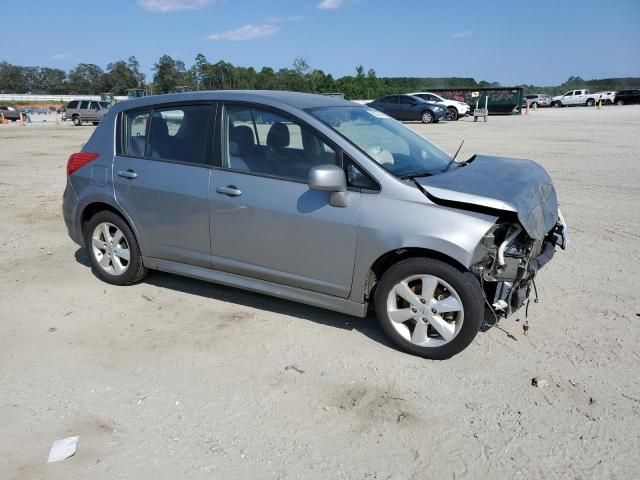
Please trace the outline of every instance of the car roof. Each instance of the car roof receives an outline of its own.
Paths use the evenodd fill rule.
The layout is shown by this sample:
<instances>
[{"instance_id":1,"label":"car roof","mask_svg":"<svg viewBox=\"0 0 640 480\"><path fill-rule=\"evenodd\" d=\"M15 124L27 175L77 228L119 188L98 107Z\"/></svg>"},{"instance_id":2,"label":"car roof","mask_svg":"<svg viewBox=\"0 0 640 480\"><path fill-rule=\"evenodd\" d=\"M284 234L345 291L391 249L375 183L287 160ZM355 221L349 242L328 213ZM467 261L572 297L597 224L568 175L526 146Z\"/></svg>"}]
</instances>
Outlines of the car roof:
<instances>
[{"instance_id":1,"label":"car roof","mask_svg":"<svg viewBox=\"0 0 640 480\"><path fill-rule=\"evenodd\" d=\"M268 90L217 90L215 91L203 91L158 95L154 95L122 101L113 106L118 111L160 104L199 101L208 101L215 100L260 103L275 106L287 107L301 110L320 107L332 107L345 106L352 107L361 105L336 97L297 92Z\"/></svg>"}]
</instances>

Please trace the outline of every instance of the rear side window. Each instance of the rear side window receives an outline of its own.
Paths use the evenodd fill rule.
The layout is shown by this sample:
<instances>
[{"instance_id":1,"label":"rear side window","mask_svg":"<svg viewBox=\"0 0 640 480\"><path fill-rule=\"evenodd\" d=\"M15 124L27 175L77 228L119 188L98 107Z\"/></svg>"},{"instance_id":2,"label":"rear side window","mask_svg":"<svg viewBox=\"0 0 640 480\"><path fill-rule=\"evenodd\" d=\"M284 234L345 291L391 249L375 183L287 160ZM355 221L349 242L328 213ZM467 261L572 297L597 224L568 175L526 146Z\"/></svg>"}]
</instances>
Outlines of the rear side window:
<instances>
[{"instance_id":1,"label":"rear side window","mask_svg":"<svg viewBox=\"0 0 640 480\"><path fill-rule=\"evenodd\" d=\"M162 160L177 161L187 163L206 164L205 150L210 109L208 106L187 106L177 108L154 110L151 116L145 157Z\"/></svg>"},{"instance_id":2,"label":"rear side window","mask_svg":"<svg viewBox=\"0 0 640 480\"><path fill-rule=\"evenodd\" d=\"M125 127L123 147L123 153L126 155L140 157L144 156L145 150L148 124L150 115L150 111L137 111L135 112L126 112L124 121Z\"/></svg>"},{"instance_id":3,"label":"rear side window","mask_svg":"<svg viewBox=\"0 0 640 480\"><path fill-rule=\"evenodd\" d=\"M88 109L90 101L82 101L80 104L80 109Z\"/></svg>"},{"instance_id":4,"label":"rear side window","mask_svg":"<svg viewBox=\"0 0 640 480\"><path fill-rule=\"evenodd\" d=\"M78 104L78 101L71 101L67 106L68 109L73 109L77 108Z\"/></svg>"}]
</instances>

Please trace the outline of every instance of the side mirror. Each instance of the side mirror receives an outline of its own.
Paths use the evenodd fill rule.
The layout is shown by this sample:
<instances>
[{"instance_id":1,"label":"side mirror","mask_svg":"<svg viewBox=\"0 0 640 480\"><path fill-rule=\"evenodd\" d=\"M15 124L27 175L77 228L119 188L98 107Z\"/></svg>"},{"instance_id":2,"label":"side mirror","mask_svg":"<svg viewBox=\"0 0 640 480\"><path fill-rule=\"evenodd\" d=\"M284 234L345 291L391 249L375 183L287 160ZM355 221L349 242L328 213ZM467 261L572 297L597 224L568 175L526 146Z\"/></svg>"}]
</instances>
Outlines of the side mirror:
<instances>
[{"instance_id":1,"label":"side mirror","mask_svg":"<svg viewBox=\"0 0 640 480\"><path fill-rule=\"evenodd\" d=\"M347 203L347 196L346 177L344 171L338 166L330 164L314 166L309 172L308 181L308 185L310 189L314 190L331 192L330 199L330 205L337 207L346 207Z\"/></svg>"}]
</instances>

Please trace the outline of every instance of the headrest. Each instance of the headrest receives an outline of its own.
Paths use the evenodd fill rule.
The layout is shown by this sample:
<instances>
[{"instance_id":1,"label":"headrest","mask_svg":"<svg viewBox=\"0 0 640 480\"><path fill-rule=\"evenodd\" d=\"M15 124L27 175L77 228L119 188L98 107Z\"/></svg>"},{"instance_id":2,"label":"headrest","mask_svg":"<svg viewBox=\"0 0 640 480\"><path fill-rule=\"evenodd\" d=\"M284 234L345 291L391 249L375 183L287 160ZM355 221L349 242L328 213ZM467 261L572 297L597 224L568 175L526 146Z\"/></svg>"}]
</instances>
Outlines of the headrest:
<instances>
[{"instance_id":1,"label":"headrest","mask_svg":"<svg viewBox=\"0 0 640 480\"><path fill-rule=\"evenodd\" d=\"M290 143L290 135L288 127L284 123L276 122L271 127L268 133L267 140L267 145L273 148L277 149L287 147Z\"/></svg>"},{"instance_id":2,"label":"headrest","mask_svg":"<svg viewBox=\"0 0 640 480\"><path fill-rule=\"evenodd\" d=\"M164 118L159 114L153 114L151 121L150 130L150 134L151 140L161 138L165 138L169 136L168 126Z\"/></svg>"},{"instance_id":3,"label":"headrest","mask_svg":"<svg viewBox=\"0 0 640 480\"><path fill-rule=\"evenodd\" d=\"M229 135L230 141L230 151L231 155L236 156L241 155L243 151L247 148L255 145L255 139L253 131L251 128L245 125L233 127L232 128Z\"/></svg>"}]
</instances>

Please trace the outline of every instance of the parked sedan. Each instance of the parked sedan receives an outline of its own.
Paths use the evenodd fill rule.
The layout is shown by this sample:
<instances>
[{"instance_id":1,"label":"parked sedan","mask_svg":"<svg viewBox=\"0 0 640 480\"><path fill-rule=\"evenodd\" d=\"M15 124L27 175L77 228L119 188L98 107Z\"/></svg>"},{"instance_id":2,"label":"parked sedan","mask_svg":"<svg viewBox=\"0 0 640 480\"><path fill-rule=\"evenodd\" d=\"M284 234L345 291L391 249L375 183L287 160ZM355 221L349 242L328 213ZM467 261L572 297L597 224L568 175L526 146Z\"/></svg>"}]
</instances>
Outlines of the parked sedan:
<instances>
[{"instance_id":1,"label":"parked sedan","mask_svg":"<svg viewBox=\"0 0 640 480\"><path fill-rule=\"evenodd\" d=\"M614 103L617 105L622 105L629 104L640 103L640 89L634 89L630 90L625 90L617 92L614 98Z\"/></svg>"},{"instance_id":2,"label":"parked sedan","mask_svg":"<svg viewBox=\"0 0 640 480\"><path fill-rule=\"evenodd\" d=\"M6 120L9 120L14 122L20 120L22 116L22 112L14 107L3 105L0 108L0 112Z\"/></svg>"},{"instance_id":3,"label":"parked sedan","mask_svg":"<svg viewBox=\"0 0 640 480\"><path fill-rule=\"evenodd\" d=\"M389 95L378 99L368 104L368 106L380 111L397 120L406 121L414 121L418 120L424 123L436 123L445 118L447 113L446 106L431 102L426 101L421 98L411 95Z\"/></svg>"},{"instance_id":4,"label":"parked sedan","mask_svg":"<svg viewBox=\"0 0 640 480\"><path fill-rule=\"evenodd\" d=\"M549 95L543 94L530 94L524 96L523 99L522 106L523 108L527 106L527 103L531 108L542 107L548 107L551 105L552 99Z\"/></svg>"},{"instance_id":5,"label":"parked sedan","mask_svg":"<svg viewBox=\"0 0 640 480\"><path fill-rule=\"evenodd\" d=\"M372 306L384 331L402 350L428 358L445 359L461 351L472 342L483 322L486 304L498 315L507 316L525 305L541 268L552 259L556 246L567 246L566 227L559 211L555 189L545 169L533 161L477 155L460 162L407 127L376 110L334 97L279 91L212 91L146 97L113 105L80 152L70 155L63 201L63 215L70 237L85 248L95 274L105 282L123 286L140 281L150 268L271 295L364 318ZM251 336L238 338L238 351L251 346Z\"/></svg>"}]
</instances>

